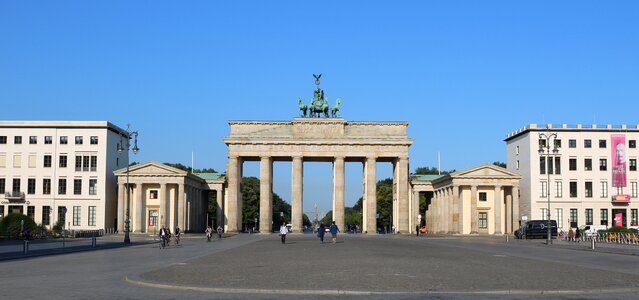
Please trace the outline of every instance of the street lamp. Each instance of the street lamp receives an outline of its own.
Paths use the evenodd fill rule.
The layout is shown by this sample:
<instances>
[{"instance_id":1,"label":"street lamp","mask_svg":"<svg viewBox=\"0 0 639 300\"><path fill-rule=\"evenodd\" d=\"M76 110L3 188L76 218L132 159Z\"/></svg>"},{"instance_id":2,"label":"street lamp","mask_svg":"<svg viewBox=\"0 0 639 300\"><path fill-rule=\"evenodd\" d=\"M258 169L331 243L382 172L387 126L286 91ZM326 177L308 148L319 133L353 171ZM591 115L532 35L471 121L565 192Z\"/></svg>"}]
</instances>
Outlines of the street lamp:
<instances>
[{"instance_id":1,"label":"street lamp","mask_svg":"<svg viewBox=\"0 0 639 300\"><path fill-rule=\"evenodd\" d=\"M547 245L552 244L551 222L550 219L551 214L550 211L550 200L551 194L550 169L547 167L551 165L550 160L555 156L551 156L551 154L554 155L558 154L558 149L556 143L557 137L557 133L550 133L548 129L546 133L539 133L540 144L538 152L539 152L540 156L546 156L545 164L547 176L547 238L546 243ZM545 139L545 144L540 142ZM551 140L553 145L551 150Z\"/></svg>"},{"instance_id":2,"label":"street lamp","mask_svg":"<svg viewBox=\"0 0 639 300\"><path fill-rule=\"evenodd\" d=\"M120 143L118 143L117 148L118 152L122 153L124 151L128 152L131 148L130 141L133 135L134 140L134 144L132 150L135 155L139 150L137 143L138 131L130 131L130 125L127 125L126 136L122 131L120 134ZM126 210L125 231L124 244L130 244L130 235L129 237L130 229L130 213L129 209L130 205L129 175L129 166L130 164L127 159L126 184L126 193L127 197L126 202Z\"/></svg>"}]
</instances>

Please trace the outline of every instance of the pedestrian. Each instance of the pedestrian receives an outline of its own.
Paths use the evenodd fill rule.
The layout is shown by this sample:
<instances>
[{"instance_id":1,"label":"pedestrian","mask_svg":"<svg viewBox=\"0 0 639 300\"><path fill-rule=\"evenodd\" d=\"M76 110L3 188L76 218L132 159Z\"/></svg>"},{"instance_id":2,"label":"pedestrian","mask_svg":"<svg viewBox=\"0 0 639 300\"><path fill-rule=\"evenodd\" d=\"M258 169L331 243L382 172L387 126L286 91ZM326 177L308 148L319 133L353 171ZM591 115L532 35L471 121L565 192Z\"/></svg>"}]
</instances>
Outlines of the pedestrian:
<instances>
[{"instance_id":1,"label":"pedestrian","mask_svg":"<svg viewBox=\"0 0 639 300\"><path fill-rule=\"evenodd\" d=\"M166 237L167 235L166 230L164 224L159 231L159 236L161 240L161 246L163 249L166 245Z\"/></svg>"},{"instance_id":2,"label":"pedestrian","mask_svg":"<svg viewBox=\"0 0 639 300\"><path fill-rule=\"evenodd\" d=\"M419 237L420 236L419 225L416 225L416 236Z\"/></svg>"},{"instance_id":3,"label":"pedestrian","mask_svg":"<svg viewBox=\"0 0 639 300\"><path fill-rule=\"evenodd\" d=\"M285 222L281 225L280 230L280 235L282 244L285 244L286 236L288 232L288 229L286 225L286 222Z\"/></svg>"},{"instance_id":4,"label":"pedestrian","mask_svg":"<svg viewBox=\"0 0 639 300\"><path fill-rule=\"evenodd\" d=\"M325 225L322 223L319 228L318 231L317 235L320 239L321 243L323 244L325 232Z\"/></svg>"},{"instance_id":5,"label":"pedestrian","mask_svg":"<svg viewBox=\"0 0 639 300\"><path fill-rule=\"evenodd\" d=\"M332 243L335 244L336 242L337 233L339 232L339 229L335 223L335 221L333 221L331 226L330 226L329 230L332 236Z\"/></svg>"},{"instance_id":6,"label":"pedestrian","mask_svg":"<svg viewBox=\"0 0 639 300\"><path fill-rule=\"evenodd\" d=\"M580 242L581 233L580 232L579 228L576 228L575 233L575 240L576 242Z\"/></svg>"},{"instance_id":7,"label":"pedestrian","mask_svg":"<svg viewBox=\"0 0 639 300\"><path fill-rule=\"evenodd\" d=\"M217 230L218 240L221 240L223 231L222 227L219 225L218 224Z\"/></svg>"}]
</instances>

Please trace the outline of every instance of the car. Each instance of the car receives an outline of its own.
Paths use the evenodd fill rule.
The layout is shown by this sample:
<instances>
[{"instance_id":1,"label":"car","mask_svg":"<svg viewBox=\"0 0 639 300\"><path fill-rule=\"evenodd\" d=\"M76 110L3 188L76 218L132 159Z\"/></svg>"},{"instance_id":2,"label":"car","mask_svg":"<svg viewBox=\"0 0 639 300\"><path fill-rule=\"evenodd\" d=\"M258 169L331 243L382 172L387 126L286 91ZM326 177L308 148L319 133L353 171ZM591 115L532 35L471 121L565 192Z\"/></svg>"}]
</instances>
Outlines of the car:
<instances>
[{"instance_id":1,"label":"car","mask_svg":"<svg viewBox=\"0 0 639 300\"><path fill-rule=\"evenodd\" d=\"M556 239L557 235L557 224L556 220L531 220L526 223L525 232L524 236L528 239L535 238L535 237L546 238L548 234L548 224L550 221L551 229L551 237Z\"/></svg>"},{"instance_id":2,"label":"car","mask_svg":"<svg viewBox=\"0 0 639 300\"><path fill-rule=\"evenodd\" d=\"M608 226L602 225L583 225L579 227L580 233L582 236L587 237L592 237L598 235L599 230L606 230Z\"/></svg>"}]
</instances>

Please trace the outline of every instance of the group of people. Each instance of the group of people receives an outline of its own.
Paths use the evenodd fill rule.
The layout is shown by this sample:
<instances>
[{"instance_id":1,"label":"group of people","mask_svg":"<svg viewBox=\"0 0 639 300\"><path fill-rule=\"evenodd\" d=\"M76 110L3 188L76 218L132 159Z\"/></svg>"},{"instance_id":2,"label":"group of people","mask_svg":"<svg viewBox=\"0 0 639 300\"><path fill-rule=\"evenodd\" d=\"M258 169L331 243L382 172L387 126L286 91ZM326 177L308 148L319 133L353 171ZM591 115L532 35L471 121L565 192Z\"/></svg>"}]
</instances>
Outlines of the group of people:
<instances>
[{"instance_id":1,"label":"group of people","mask_svg":"<svg viewBox=\"0 0 639 300\"><path fill-rule=\"evenodd\" d=\"M335 221L333 221L328 230L331 234L332 238L332 243L334 244L336 243L337 233L341 231L339 229L338 227L335 223ZM280 227L279 232L279 234L281 238L281 243L284 244L286 243L286 237L289 231L285 221ZM321 243L324 243L324 237L326 232L326 228L324 224L322 223L319 227L317 234L318 238L319 238Z\"/></svg>"},{"instance_id":2,"label":"group of people","mask_svg":"<svg viewBox=\"0 0 639 300\"><path fill-rule=\"evenodd\" d=\"M213 232L211 227L209 226L207 226L207 228L205 232L206 234L207 242L210 242L211 240L212 234ZM222 237L223 230L221 226L218 226L216 231L217 231L218 240L219 239L223 238Z\"/></svg>"},{"instance_id":3,"label":"group of people","mask_svg":"<svg viewBox=\"0 0 639 300\"><path fill-rule=\"evenodd\" d=\"M162 248L169 245L170 243L170 239L172 235L170 229L167 227L163 225L160 230L159 232L159 236L161 240L161 244ZM176 245L179 245L180 241L180 239L181 231L179 227L177 227L176 226L174 236Z\"/></svg>"}]
</instances>

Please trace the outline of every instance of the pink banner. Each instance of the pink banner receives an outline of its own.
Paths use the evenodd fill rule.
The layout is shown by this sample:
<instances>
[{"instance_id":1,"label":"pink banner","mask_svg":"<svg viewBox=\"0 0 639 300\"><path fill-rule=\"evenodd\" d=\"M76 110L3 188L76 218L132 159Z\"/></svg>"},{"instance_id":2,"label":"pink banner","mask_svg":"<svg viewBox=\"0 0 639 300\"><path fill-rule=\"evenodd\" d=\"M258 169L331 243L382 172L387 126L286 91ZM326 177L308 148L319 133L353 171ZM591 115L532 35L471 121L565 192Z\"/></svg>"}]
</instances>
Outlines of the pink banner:
<instances>
[{"instance_id":1,"label":"pink banner","mask_svg":"<svg viewBox=\"0 0 639 300\"><path fill-rule=\"evenodd\" d=\"M626 148L625 135L621 134L611 134L612 168L612 175L613 187L626 187Z\"/></svg>"}]
</instances>

